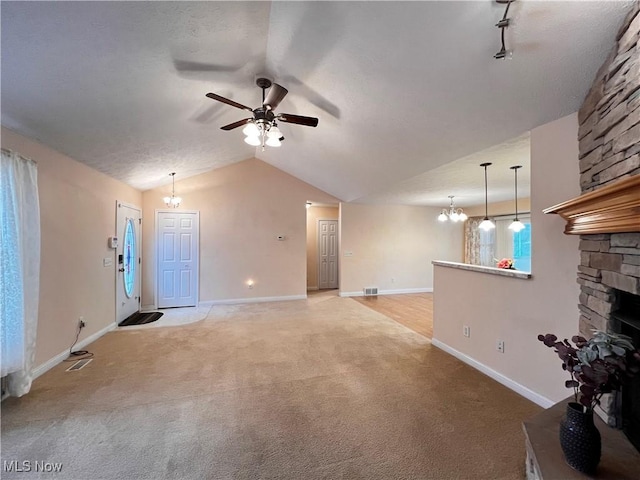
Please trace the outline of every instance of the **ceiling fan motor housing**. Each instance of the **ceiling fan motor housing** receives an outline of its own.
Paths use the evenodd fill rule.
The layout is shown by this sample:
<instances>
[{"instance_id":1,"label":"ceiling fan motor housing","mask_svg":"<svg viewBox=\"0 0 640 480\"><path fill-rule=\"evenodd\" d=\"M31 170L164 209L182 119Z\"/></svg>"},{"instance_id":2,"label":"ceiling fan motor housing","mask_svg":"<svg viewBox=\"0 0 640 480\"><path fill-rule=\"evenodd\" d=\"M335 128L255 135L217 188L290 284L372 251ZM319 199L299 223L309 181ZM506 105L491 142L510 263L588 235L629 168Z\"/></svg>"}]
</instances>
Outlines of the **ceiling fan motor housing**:
<instances>
[{"instance_id":1,"label":"ceiling fan motor housing","mask_svg":"<svg viewBox=\"0 0 640 480\"><path fill-rule=\"evenodd\" d=\"M256 79L256 84L259 88L263 89L267 89L271 87L272 85L272 81L267 78L261 77Z\"/></svg>"},{"instance_id":2,"label":"ceiling fan motor housing","mask_svg":"<svg viewBox=\"0 0 640 480\"><path fill-rule=\"evenodd\" d=\"M275 120L275 115L272 110L268 109L264 107L259 108L254 110L254 121L257 126L262 128L264 131L268 131L273 124Z\"/></svg>"}]
</instances>

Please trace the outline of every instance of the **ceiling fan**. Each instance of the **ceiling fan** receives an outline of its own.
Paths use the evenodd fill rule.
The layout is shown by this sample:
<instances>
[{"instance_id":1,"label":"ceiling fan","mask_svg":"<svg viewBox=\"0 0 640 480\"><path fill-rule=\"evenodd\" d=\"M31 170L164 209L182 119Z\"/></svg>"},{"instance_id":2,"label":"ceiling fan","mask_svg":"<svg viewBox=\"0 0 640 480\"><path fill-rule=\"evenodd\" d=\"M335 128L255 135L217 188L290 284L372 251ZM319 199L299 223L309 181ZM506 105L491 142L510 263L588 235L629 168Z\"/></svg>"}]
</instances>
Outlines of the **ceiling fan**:
<instances>
[{"instance_id":1,"label":"ceiling fan","mask_svg":"<svg viewBox=\"0 0 640 480\"><path fill-rule=\"evenodd\" d=\"M258 78L256 82L257 86L262 89L262 106L254 109L214 93L207 93L206 96L212 99L252 113L253 116L221 127L222 130L231 130L245 125L243 132L246 136L245 142L253 146L262 146L263 150L265 145L278 147L284 138L277 126L277 121L313 127L318 125L318 118L283 113L277 114L274 111L287 94L288 90L266 78ZM269 89L268 94L265 92Z\"/></svg>"}]
</instances>

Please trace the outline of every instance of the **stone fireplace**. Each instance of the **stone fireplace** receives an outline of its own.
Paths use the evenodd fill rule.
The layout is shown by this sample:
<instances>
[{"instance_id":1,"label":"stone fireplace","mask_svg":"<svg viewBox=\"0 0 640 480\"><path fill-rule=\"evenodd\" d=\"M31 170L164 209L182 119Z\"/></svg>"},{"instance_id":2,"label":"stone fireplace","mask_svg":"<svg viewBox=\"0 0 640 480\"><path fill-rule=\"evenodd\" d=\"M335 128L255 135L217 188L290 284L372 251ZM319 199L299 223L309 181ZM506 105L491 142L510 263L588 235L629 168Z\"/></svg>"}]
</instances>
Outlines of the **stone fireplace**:
<instances>
[{"instance_id":1,"label":"stone fireplace","mask_svg":"<svg viewBox=\"0 0 640 480\"><path fill-rule=\"evenodd\" d=\"M578 114L579 126L579 163L581 196L545 210L545 213L558 213L568 221L564 233L580 235L580 264L578 268L577 280L580 285L579 308L579 332L588 339L594 330L628 334L634 339L636 348L640 348L640 45L640 3L636 0L617 35L615 46L606 61L600 69ZM635 379L634 384L619 395L611 395L602 402L600 416L612 426L622 427L636 447L640 451L640 379Z\"/></svg>"},{"instance_id":2,"label":"stone fireplace","mask_svg":"<svg viewBox=\"0 0 640 480\"><path fill-rule=\"evenodd\" d=\"M580 182L583 198L593 198L601 194L599 202L592 202L567 227L569 233L580 233L580 263L577 276L581 291L579 301L579 330L584 337L591 337L593 329L633 334L639 348L640 330L633 333L633 321L621 322L618 314L621 308L632 312L640 303L640 181L640 103L640 6L636 0L616 37L616 44L608 58L599 71L579 112L579 160ZM603 402L601 416L611 425L622 427L621 423L638 422L639 387L637 382L621 396L611 396ZM635 446L640 450L638 427L635 423ZM640 328L640 318L636 317L636 328ZM636 404L636 412L631 412L631 404ZM636 397L629 398L630 393Z\"/></svg>"},{"instance_id":3,"label":"stone fireplace","mask_svg":"<svg viewBox=\"0 0 640 480\"><path fill-rule=\"evenodd\" d=\"M626 292L633 295L640 295L640 233L622 233L618 234L604 234L582 235L580 243L581 263L578 268L578 283L582 286L579 300L580 318L579 328L582 335L589 337L593 329L605 331L615 329L611 314L618 309L620 301L620 292Z\"/></svg>"}]
</instances>

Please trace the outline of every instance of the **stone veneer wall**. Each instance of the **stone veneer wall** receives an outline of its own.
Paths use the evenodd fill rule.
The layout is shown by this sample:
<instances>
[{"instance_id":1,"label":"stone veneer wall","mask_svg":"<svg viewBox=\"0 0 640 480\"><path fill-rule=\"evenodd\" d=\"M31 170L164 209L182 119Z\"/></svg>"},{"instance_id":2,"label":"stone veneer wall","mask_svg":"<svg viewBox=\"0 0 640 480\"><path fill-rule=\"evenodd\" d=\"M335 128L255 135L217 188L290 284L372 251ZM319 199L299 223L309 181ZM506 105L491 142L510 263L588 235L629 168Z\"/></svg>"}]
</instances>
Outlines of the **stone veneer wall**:
<instances>
[{"instance_id":1,"label":"stone veneer wall","mask_svg":"<svg viewBox=\"0 0 640 480\"><path fill-rule=\"evenodd\" d=\"M578 114L579 124L580 182L583 193L640 173L640 2L636 0L617 35L615 47L600 70ZM589 338L592 329L607 330L609 325L609 315L616 307L617 298L615 289L640 295L640 233L618 233L620 234L583 235L580 242L581 264L578 268L578 282L582 287L579 301L580 317L580 332Z\"/></svg>"}]
</instances>

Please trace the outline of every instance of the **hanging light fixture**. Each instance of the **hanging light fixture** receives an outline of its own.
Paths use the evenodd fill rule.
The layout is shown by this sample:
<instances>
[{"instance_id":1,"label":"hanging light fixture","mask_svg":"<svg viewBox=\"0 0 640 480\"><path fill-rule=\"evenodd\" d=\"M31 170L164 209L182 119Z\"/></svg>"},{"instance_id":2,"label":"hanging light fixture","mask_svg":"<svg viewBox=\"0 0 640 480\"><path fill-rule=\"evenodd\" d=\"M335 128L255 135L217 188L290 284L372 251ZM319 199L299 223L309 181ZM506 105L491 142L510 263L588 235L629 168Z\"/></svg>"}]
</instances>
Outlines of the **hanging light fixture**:
<instances>
[{"instance_id":1,"label":"hanging light fixture","mask_svg":"<svg viewBox=\"0 0 640 480\"><path fill-rule=\"evenodd\" d=\"M437 219L441 222L445 222L450 219L453 222L464 221L468 218L461 208L455 209L453 201L454 196L452 195L447 196L450 200L450 205L449 210L443 209Z\"/></svg>"},{"instance_id":2,"label":"hanging light fixture","mask_svg":"<svg viewBox=\"0 0 640 480\"><path fill-rule=\"evenodd\" d=\"M172 193L171 197L165 196L163 200L167 207L169 207L178 208L181 202L181 197L179 197L175 196L175 172L173 172L169 174L172 178Z\"/></svg>"},{"instance_id":3,"label":"hanging light fixture","mask_svg":"<svg viewBox=\"0 0 640 480\"><path fill-rule=\"evenodd\" d=\"M515 182L515 217L511 224L509 225L509 229L516 233L519 232L525 228L525 226L518 218L518 205L517 200L518 202L517 185L517 170L523 167L520 165L510 167L510 169L514 170Z\"/></svg>"},{"instance_id":4,"label":"hanging light fixture","mask_svg":"<svg viewBox=\"0 0 640 480\"><path fill-rule=\"evenodd\" d=\"M495 224L489 219L488 214L488 196L487 173L487 167L493 164L489 162L490 163L484 163L479 166L484 167L484 173L485 195L485 216L482 222L480 223L479 228L485 231L489 231L495 228Z\"/></svg>"}]
</instances>

